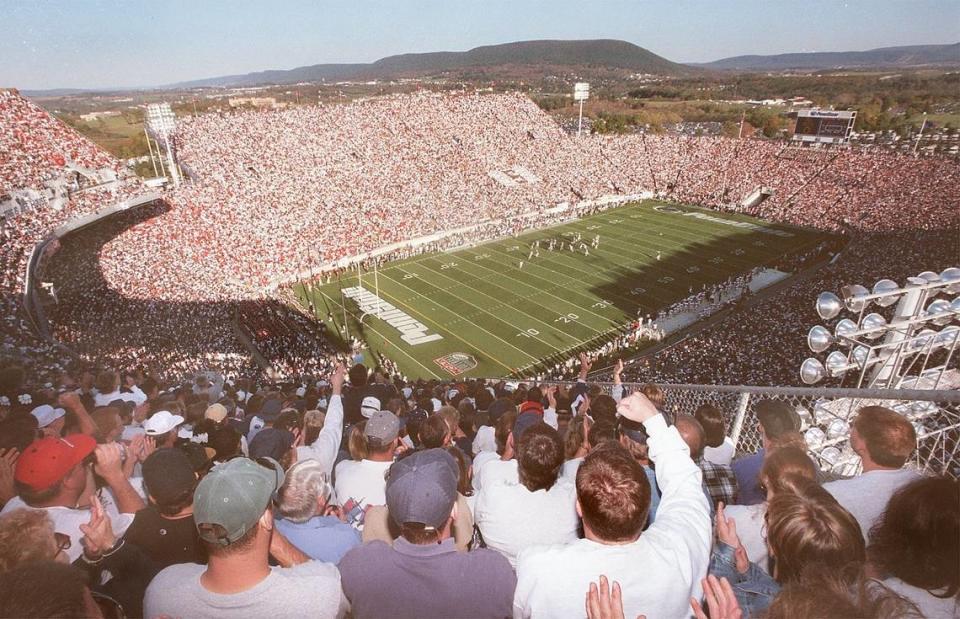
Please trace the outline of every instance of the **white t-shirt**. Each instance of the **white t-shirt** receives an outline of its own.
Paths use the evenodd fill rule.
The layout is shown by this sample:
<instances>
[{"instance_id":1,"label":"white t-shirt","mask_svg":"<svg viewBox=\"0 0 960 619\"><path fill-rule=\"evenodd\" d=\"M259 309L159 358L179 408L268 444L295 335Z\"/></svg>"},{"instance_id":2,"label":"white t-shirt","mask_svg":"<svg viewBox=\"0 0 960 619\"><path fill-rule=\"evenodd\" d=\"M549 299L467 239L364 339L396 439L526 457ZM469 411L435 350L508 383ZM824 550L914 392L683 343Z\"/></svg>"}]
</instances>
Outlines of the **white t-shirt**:
<instances>
[{"instance_id":1,"label":"white t-shirt","mask_svg":"<svg viewBox=\"0 0 960 619\"><path fill-rule=\"evenodd\" d=\"M745 506L741 505L735 505L725 506L724 511L727 518L734 520L738 536L746 551L749 559L764 571L768 571L768 551L765 538L763 534L767 504L763 503Z\"/></svg>"},{"instance_id":2,"label":"white t-shirt","mask_svg":"<svg viewBox=\"0 0 960 619\"><path fill-rule=\"evenodd\" d=\"M591 582L597 582L601 574L621 584L625 617L634 617L642 613L651 618L685 618L690 616L689 599L701 595L700 580L706 575L712 543L710 508L702 490L702 472L690 458L688 448L675 428L667 426L662 416L658 415L644 423L649 438L650 456L655 464L657 479L662 495L655 521L632 544L608 545L585 539L576 540L563 545L529 548L520 553L517 563L518 582L514 600L514 617L583 617L585 596ZM541 519L537 524L541 526L550 519Z\"/></svg>"},{"instance_id":3,"label":"white t-shirt","mask_svg":"<svg viewBox=\"0 0 960 619\"><path fill-rule=\"evenodd\" d=\"M735 445L729 437L724 437L723 443L718 447L705 447L703 454L704 459L718 465L729 466L733 459L736 449Z\"/></svg>"},{"instance_id":4,"label":"white t-shirt","mask_svg":"<svg viewBox=\"0 0 960 619\"><path fill-rule=\"evenodd\" d=\"M922 477L913 469L899 469L897 470L873 470L852 478L824 483L823 488L836 498L840 505L850 512L859 523L864 539L868 539L869 531L878 518L885 510L891 496L901 487Z\"/></svg>"},{"instance_id":5,"label":"white t-shirt","mask_svg":"<svg viewBox=\"0 0 960 619\"><path fill-rule=\"evenodd\" d=\"M340 462L336 467L335 491L338 504L342 506L352 499L362 510L368 505L386 505L385 492L386 474L393 462L381 462L364 459L360 461L346 460Z\"/></svg>"},{"instance_id":6,"label":"white t-shirt","mask_svg":"<svg viewBox=\"0 0 960 619\"><path fill-rule=\"evenodd\" d=\"M139 405L146 401L148 397L135 385L130 388L130 392L122 392L118 389L110 393L104 394L97 392L94 396L94 403L96 407L106 406L115 400L122 400L128 402L132 402Z\"/></svg>"},{"instance_id":7,"label":"white t-shirt","mask_svg":"<svg viewBox=\"0 0 960 619\"><path fill-rule=\"evenodd\" d=\"M71 562L79 558L84 550L80 540L84 535L79 526L88 524L91 518L91 512L89 508L76 509L60 506L40 508L33 508L27 505L17 496L8 501L0 513L2 515L19 508L33 509L47 512L54 524L54 531L71 536L71 547L65 551ZM107 491L101 491L98 496L111 523L113 532L118 539L122 536L133 521L134 514L120 514L111 494Z\"/></svg>"},{"instance_id":8,"label":"white t-shirt","mask_svg":"<svg viewBox=\"0 0 960 619\"><path fill-rule=\"evenodd\" d=\"M475 487L478 491L483 488L485 484L492 483L496 481L508 481L517 482L519 481L517 461L515 459L507 460L502 460L499 455L483 462L479 468L474 461L474 473Z\"/></svg>"},{"instance_id":9,"label":"white t-shirt","mask_svg":"<svg viewBox=\"0 0 960 619\"><path fill-rule=\"evenodd\" d=\"M332 619L345 616L347 605L341 588L339 571L334 565L317 561L310 561L290 568L272 567L269 576L250 589L236 594L221 594L208 591L200 582L200 576L208 569L205 565L190 563L172 565L158 573L146 590L143 605L144 616L150 618L162 616L197 619L231 617L269 617L273 619L311 617Z\"/></svg>"},{"instance_id":10,"label":"white t-shirt","mask_svg":"<svg viewBox=\"0 0 960 619\"><path fill-rule=\"evenodd\" d=\"M568 479L571 483L575 483L577 471L578 471L579 467L583 461L583 458L574 458L569 460L565 461L561 469L560 476L565 479Z\"/></svg>"},{"instance_id":11,"label":"white t-shirt","mask_svg":"<svg viewBox=\"0 0 960 619\"><path fill-rule=\"evenodd\" d=\"M315 441L311 445L297 446L297 461L313 459L321 463L328 475L332 474L335 461L338 453L342 435L344 415L341 396L335 394L331 399L330 405L325 418L323 427Z\"/></svg>"},{"instance_id":12,"label":"white t-shirt","mask_svg":"<svg viewBox=\"0 0 960 619\"><path fill-rule=\"evenodd\" d=\"M518 554L525 548L539 544L559 544L577 540L579 519L576 513L576 487L567 480L560 479L548 490L531 491L515 480L511 481L500 479L489 481L485 479L474 509L474 518L487 546L503 554L515 568Z\"/></svg>"}]
</instances>

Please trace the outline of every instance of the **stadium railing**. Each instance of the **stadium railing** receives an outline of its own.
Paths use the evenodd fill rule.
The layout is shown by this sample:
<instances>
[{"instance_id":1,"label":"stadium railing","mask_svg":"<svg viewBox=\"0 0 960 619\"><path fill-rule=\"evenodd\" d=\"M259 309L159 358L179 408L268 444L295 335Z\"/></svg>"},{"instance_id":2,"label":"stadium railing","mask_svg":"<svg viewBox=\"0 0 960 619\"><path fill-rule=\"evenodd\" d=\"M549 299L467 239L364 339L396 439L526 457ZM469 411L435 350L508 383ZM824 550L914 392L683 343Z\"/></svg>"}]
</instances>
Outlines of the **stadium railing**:
<instances>
[{"instance_id":1,"label":"stadium railing","mask_svg":"<svg viewBox=\"0 0 960 619\"><path fill-rule=\"evenodd\" d=\"M914 426L917 432L917 448L911 459L914 466L925 475L945 475L960 480L960 390L906 390L772 387L672 384L659 384L665 395L664 414L671 418L678 414L693 414L699 406L709 403L718 406L723 412L726 422L727 434L735 444L738 455L758 452L762 445L755 409L758 402L771 399L786 402L797 410L802 422L801 429L811 454L815 456L822 470L829 475L848 476L860 472L860 462L850 446L850 423L860 408L873 405L885 406L903 414ZM623 383L629 393L642 387L643 383ZM610 393L613 383L591 381ZM545 381L539 384L562 384Z\"/></svg>"}]
</instances>

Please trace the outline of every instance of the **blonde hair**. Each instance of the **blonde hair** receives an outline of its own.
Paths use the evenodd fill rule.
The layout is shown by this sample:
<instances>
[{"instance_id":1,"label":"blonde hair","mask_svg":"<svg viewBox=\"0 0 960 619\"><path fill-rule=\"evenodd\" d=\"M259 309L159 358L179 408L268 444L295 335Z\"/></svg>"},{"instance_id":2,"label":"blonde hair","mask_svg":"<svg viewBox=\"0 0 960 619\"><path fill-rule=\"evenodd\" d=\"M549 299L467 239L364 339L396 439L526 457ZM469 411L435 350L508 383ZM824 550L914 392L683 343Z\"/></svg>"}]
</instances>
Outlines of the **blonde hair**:
<instances>
[{"instance_id":1,"label":"blonde hair","mask_svg":"<svg viewBox=\"0 0 960 619\"><path fill-rule=\"evenodd\" d=\"M54 526L52 520L45 511L21 508L12 511L0 517L0 573L12 570L18 566L30 562L52 560L57 553L57 546L54 534Z\"/></svg>"},{"instance_id":2,"label":"blonde hair","mask_svg":"<svg viewBox=\"0 0 960 619\"><path fill-rule=\"evenodd\" d=\"M564 453L565 459L573 459L583 443L586 442L587 437L584 436L583 425L584 415L579 415L574 417L568 422L567 429L564 439ZM592 425L592 421L587 417L587 423L588 427Z\"/></svg>"},{"instance_id":3,"label":"blonde hair","mask_svg":"<svg viewBox=\"0 0 960 619\"><path fill-rule=\"evenodd\" d=\"M312 458L295 463L287 472L283 483L278 492L277 512L285 519L295 523L304 523L314 516L318 505L318 499L322 497L326 501L330 498L331 490L329 476L322 464Z\"/></svg>"},{"instance_id":4,"label":"blonde hair","mask_svg":"<svg viewBox=\"0 0 960 619\"><path fill-rule=\"evenodd\" d=\"M365 429L366 421L361 421L351 427L348 439L348 450L352 460L359 461L368 457L369 453L369 445L365 433Z\"/></svg>"}]
</instances>

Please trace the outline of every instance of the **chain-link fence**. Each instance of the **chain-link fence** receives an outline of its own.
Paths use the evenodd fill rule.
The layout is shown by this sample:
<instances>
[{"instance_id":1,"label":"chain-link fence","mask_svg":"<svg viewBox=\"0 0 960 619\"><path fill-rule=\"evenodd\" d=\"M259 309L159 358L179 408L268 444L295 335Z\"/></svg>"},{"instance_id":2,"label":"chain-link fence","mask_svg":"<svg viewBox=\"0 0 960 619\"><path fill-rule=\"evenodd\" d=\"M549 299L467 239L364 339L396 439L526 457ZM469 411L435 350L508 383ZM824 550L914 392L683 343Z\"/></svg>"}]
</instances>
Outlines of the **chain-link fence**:
<instances>
[{"instance_id":1,"label":"chain-link fence","mask_svg":"<svg viewBox=\"0 0 960 619\"><path fill-rule=\"evenodd\" d=\"M716 405L724 414L728 434L736 445L738 455L754 453L763 446L754 407L761 401L771 399L786 402L797 410L801 420L801 429L811 454L816 458L824 472L831 475L846 476L859 473L861 462L850 446L850 423L860 408L873 405L885 406L902 414L912 423L917 433L917 448L912 458L917 469L926 474L948 476L960 480L960 391L796 388L660 384L665 394L664 414L670 418L678 414L693 414L700 405L708 403ZM643 386L624 383L627 394ZM612 383L595 383L608 390L612 388Z\"/></svg>"}]
</instances>

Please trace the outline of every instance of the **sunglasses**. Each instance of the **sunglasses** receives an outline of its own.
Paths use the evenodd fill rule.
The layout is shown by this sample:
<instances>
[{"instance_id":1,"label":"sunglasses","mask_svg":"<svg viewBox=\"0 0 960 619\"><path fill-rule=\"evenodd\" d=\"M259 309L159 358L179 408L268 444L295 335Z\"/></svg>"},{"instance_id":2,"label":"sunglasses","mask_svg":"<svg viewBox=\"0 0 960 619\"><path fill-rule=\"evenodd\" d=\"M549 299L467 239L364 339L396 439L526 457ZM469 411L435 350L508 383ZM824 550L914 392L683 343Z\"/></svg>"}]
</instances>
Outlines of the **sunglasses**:
<instances>
[{"instance_id":1,"label":"sunglasses","mask_svg":"<svg viewBox=\"0 0 960 619\"><path fill-rule=\"evenodd\" d=\"M56 551L54 555L54 560L62 552L69 550L72 546L72 541L69 535L58 532L54 532L54 536L57 547Z\"/></svg>"}]
</instances>

